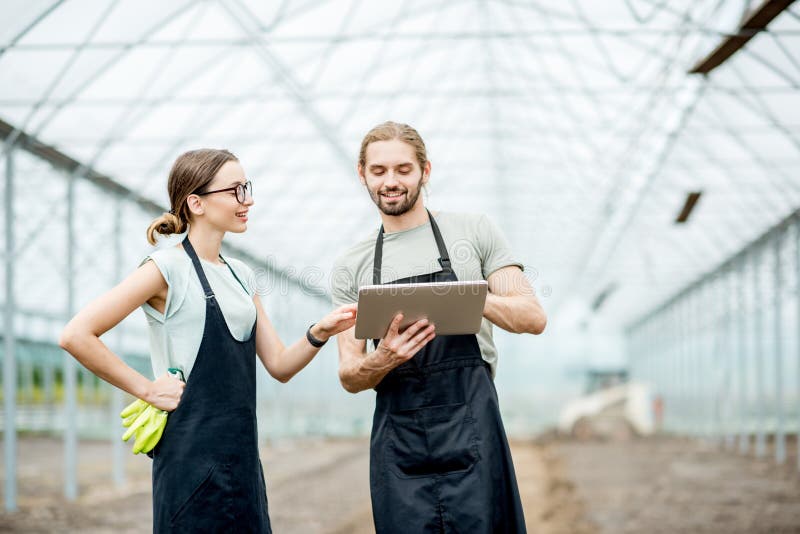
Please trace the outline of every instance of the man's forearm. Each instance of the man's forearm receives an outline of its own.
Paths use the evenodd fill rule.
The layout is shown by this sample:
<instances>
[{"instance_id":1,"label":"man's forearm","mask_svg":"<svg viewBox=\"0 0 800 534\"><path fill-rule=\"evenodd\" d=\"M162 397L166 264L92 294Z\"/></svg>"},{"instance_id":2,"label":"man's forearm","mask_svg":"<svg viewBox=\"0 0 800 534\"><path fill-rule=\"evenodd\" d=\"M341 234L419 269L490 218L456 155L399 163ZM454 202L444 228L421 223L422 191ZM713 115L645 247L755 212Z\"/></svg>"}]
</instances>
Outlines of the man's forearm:
<instances>
[{"instance_id":1,"label":"man's forearm","mask_svg":"<svg viewBox=\"0 0 800 534\"><path fill-rule=\"evenodd\" d=\"M385 357L377 350L359 357L353 358L350 364L340 369L340 381L345 390L351 393L355 393L374 388L392 369L398 365Z\"/></svg>"},{"instance_id":2,"label":"man's forearm","mask_svg":"<svg viewBox=\"0 0 800 534\"><path fill-rule=\"evenodd\" d=\"M526 296L501 296L489 292L483 314L489 321L503 329L513 333L525 333L540 334L544 330L546 323L546 317L543 310L536 300Z\"/></svg>"}]
</instances>

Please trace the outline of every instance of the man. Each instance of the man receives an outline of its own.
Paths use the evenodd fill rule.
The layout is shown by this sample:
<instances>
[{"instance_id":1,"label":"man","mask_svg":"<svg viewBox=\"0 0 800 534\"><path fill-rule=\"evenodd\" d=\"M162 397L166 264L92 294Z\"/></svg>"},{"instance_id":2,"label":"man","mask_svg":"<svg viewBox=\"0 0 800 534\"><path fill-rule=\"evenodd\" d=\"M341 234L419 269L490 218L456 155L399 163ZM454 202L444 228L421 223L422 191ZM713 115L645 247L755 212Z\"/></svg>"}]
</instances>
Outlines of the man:
<instances>
[{"instance_id":1,"label":"man","mask_svg":"<svg viewBox=\"0 0 800 534\"><path fill-rule=\"evenodd\" d=\"M345 389L353 393L372 388L377 392L371 440L370 482L374 522L378 533L458 532L479 533L526 532L511 456L500 415L493 379L497 358L492 339L491 322L510 332L539 334L545 329L546 317L518 263L513 257L503 236L484 216L426 211L420 191L428 181L431 168L421 136L408 125L389 122L374 127L362 141L357 170L361 181L381 213L382 227L346 252L335 264L332 291L337 305L356 301L360 284L431 282L487 279L489 287L481 330L477 335L435 336L435 327L422 319L400 332L401 315L395 317L386 336L377 343L355 339L354 327L339 334L340 380Z\"/></svg>"}]
</instances>

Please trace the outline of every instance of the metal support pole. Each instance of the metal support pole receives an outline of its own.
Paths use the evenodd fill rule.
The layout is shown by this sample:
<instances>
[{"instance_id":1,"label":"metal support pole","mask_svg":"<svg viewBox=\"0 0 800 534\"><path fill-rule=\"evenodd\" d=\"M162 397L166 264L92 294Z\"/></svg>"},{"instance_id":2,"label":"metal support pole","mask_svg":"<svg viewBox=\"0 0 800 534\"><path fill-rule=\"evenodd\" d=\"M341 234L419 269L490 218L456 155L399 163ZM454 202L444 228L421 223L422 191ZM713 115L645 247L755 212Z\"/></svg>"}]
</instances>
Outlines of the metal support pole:
<instances>
[{"instance_id":1,"label":"metal support pole","mask_svg":"<svg viewBox=\"0 0 800 534\"><path fill-rule=\"evenodd\" d=\"M737 315L734 303L734 292L736 288L736 273L735 268L731 266L726 275L727 286L725 291L726 311L724 336L727 341L725 353L725 363L728 374L727 387L729 402L724 403L728 410L725 414L724 418L726 422L726 448L732 452L735 447L736 434L732 416L735 412L735 382L737 377L735 373L735 359L741 349L738 344L739 339L733 318Z\"/></svg>"},{"instance_id":2,"label":"metal support pole","mask_svg":"<svg viewBox=\"0 0 800 534\"><path fill-rule=\"evenodd\" d=\"M112 445L113 479L116 486L121 486L125 484L125 460L123 444L119 437L119 425L114 424L123 408L123 391L115 386L110 386L112 391L111 396L111 430L110 437ZM123 255L122 248L122 231L123 203L120 197L115 199L114 222L114 273L115 281L121 280L122 276ZM121 357L123 338L123 326L120 324L115 327L115 335L116 349Z\"/></svg>"},{"instance_id":3,"label":"metal support pole","mask_svg":"<svg viewBox=\"0 0 800 534\"><path fill-rule=\"evenodd\" d=\"M23 404L28 403L33 404L35 401L35 391L34 377L35 369L33 361L27 360L25 361L21 361L19 367L21 382L21 400Z\"/></svg>"},{"instance_id":4,"label":"metal support pole","mask_svg":"<svg viewBox=\"0 0 800 534\"><path fill-rule=\"evenodd\" d=\"M15 300L14 295L14 251L15 247L14 222L14 146L9 146L6 152L5 171L5 201L4 205L5 223L5 289L6 299L4 313L4 359L3 376L4 410L5 509L10 512L17 509L16 497L17 493L16 413L16 335L14 325Z\"/></svg>"},{"instance_id":5,"label":"metal support pole","mask_svg":"<svg viewBox=\"0 0 800 534\"><path fill-rule=\"evenodd\" d=\"M739 264L737 268L737 317L739 369L738 377L739 381L738 393L739 397L739 452L746 455L749 451L750 438L748 424L747 350L748 352L745 315L747 308L745 301L744 285L746 281L746 264L743 258L736 260Z\"/></svg>"},{"instance_id":6,"label":"metal support pole","mask_svg":"<svg viewBox=\"0 0 800 534\"><path fill-rule=\"evenodd\" d=\"M756 394L757 414L755 456L762 459L766 453L766 443L765 426L766 422L764 380L763 320L765 304L762 293L761 278L762 249L757 249L753 256L753 262L754 316L754 342L756 370L755 376L756 382Z\"/></svg>"},{"instance_id":7,"label":"metal support pole","mask_svg":"<svg viewBox=\"0 0 800 534\"><path fill-rule=\"evenodd\" d=\"M694 434L700 438L705 438L705 432L706 416L702 389L703 385L708 385L709 378L705 373L705 362L708 351L706 335L708 316L708 310L703 310L703 299L708 290L708 282L704 282L693 291L693 295L695 315L694 319L695 341L695 357L694 370L691 374L692 386L692 400L691 409L695 416Z\"/></svg>"},{"instance_id":8,"label":"metal support pole","mask_svg":"<svg viewBox=\"0 0 800 534\"><path fill-rule=\"evenodd\" d=\"M725 376L725 366L723 336L725 302L724 273L718 273L712 277L711 288L714 309L709 330L708 345L709 350L706 362L706 370L712 387L706 389L706 399L704 404L706 408L707 418L706 426L708 435L715 445L721 445L724 438L724 431L721 427L721 419L718 411L721 401Z\"/></svg>"},{"instance_id":9,"label":"metal support pole","mask_svg":"<svg viewBox=\"0 0 800 534\"><path fill-rule=\"evenodd\" d=\"M713 351L712 340L713 336L708 334L714 325L714 302L712 298L713 286L713 279L707 279L698 288L696 292L696 313L697 345L698 349L696 371L693 375L695 399L693 408L698 416L697 434L707 441L710 437L709 427L710 419L707 403L707 398L713 384L713 378L710 373L709 360Z\"/></svg>"},{"instance_id":10,"label":"metal support pole","mask_svg":"<svg viewBox=\"0 0 800 534\"><path fill-rule=\"evenodd\" d=\"M685 293L682 298L683 302L683 330L685 338L681 355L680 382L681 412L680 433L686 435L691 435L692 431L692 427L689 414L692 412L688 409L689 400L689 382L688 377L690 373L689 369L692 359L692 344L694 341L694 330L692 327L692 300L689 293Z\"/></svg>"},{"instance_id":11,"label":"metal support pole","mask_svg":"<svg viewBox=\"0 0 800 534\"><path fill-rule=\"evenodd\" d=\"M694 376L697 372L696 367L698 359L698 329L697 324L698 318L695 305L695 297L694 292L690 291L686 293L687 305L687 324L688 340L686 356L686 364L684 368L684 413L686 425L686 433L691 436L696 436L697 420L698 416L696 408L694 404Z\"/></svg>"},{"instance_id":12,"label":"metal support pole","mask_svg":"<svg viewBox=\"0 0 800 534\"><path fill-rule=\"evenodd\" d=\"M54 400L55 402L54 387L54 364L51 360L49 354L47 360L44 364L42 369L43 375L43 385L44 399L45 403L48 407L48 412L52 414L54 410Z\"/></svg>"},{"instance_id":13,"label":"metal support pole","mask_svg":"<svg viewBox=\"0 0 800 534\"><path fill-rule=\"evenodd\" d=\"M795 269L796 279L795 294L797 309L798 331L800 331L800 221L795 221ZM797 468L800 473L800 342L797 346L798 353L797 354L798 369L797 382L797 389L795 401L797 412L796 444L797 452Z\"/></svg>"},{"instance_id":14,"label":"metal support pole","mask_svg":"<svg viewBox=\"0 0 800 534\"><path fill-rule=\"evenodd\" d=\"M775 391L775 406L777 421L775 437L775 461L780 464L784 463L786 458L785 439L783 393L783 366L782 335L782 280L781 257L781 248L783 241L784 233L781 229L775 237L774 259L775 263L774 284L774 294L775 314L773 318L774 330Z\"/></svg>"},{"instance_id":15,"label":"metal support pole","mask_svg":"<svg viewBox=\"0 0 800 534\"><path fill-rule=\"evenodd\" d=\"M715 348L714 357L710 364L711 371L718 369L719 380L710 400L710 409L714 419L712 427L716 442L721 446L725 446L727 435L727 428L723 421L722 408L724 400L729 391L730 369L728 355L729 339L727 329L729 318L727 296L727 289L728 271L724 270L717 276L718 314L715 323L714 344Z\"/></svg>"},{"instance_id":16,"label":"metal support pole","mask_svg":"<svg viewBox=\"0 0 800 534\"><path fill-rule=\"evenodd\" d=\"M649 381L653 386L655 395L658 400L658 415L660 419L655 421L660 424L655 428L659 432L663 431L665 412L665 374L663 371L663 363L667 357L668 353L668 331L669 307L661 316L656 319L655 326L655 330L660 339L657 349L653 356L650 371Z\"/></svg>"},{"instance_id":17,"label":"metal support pole","mask_svg":"<svg viewBox=\"0 0 800 534\"><path fill-rule=\"evenodd\" d=\"M689 411L687 408L687 400L689 393L687 376L690 374L688 370L691 361L692 335L691 320L692 322L691 303L687 292L681 298L682 302L683 342L680 361L681 363L679 377L679 392L681 400L680 421L679 433L686 435L690 435L691 431L691 425L689 421Z\"/></svg>"},{"instance_id":18,"label":"metal support pole","mask_svg":"<svg viewBox=\"0 0 800 534\"><path fill-rule=\"evenodd\" d=\"M76 365L77 379L77 388L78 392L77 397L84 402L89 402L92 397L92 379L93 375L84 367L80 365ZM73 311L70 315L72 315Z\"/></svg>"},{"instance_id":19,"label":"metal support pole","mask_svg":"<svg viewBox=\"0 0 800 534\"><path fill-rule=\"evenodd\" d=\"M701 315L698 308L699 304L698 292L702 290L702 285L686 294L689 300L689 316L690 342L688 355L689 359L685 378L687 386L686 405L687 420L689 424L689 434L699 438L702 416L697 398L696 386L697 376L700 371L700 365L702 349L702 339L700 333L700 321Z\"/></svg>"},{"instance_id":20,"label":"metal support pole","mask_svg":"<svg viewBox=\"0 0 800 534\"><path fill-rule=\"evenodd\" d=\"M656 392L660 399L661 427L659 430L663 432L665 428L667 412L667 392L669 377L666 362L669 362L671 348L669 335L675 336L671 328L671 323L672 307L669 306L660 320L661 339L662 339L657 357L654 363L653 375L652 380L656 388Z\"/></svg>"},{"instance_id":21,"label":"metal support pole","mask_svg":"<svg viewBox=\"0 0 800 534\"><path fill-rule=\"evenodd\" d=\"M57 408L55 396L55 366L58 365L57 362L52 361L49 355L43 367L43 376L44 394L46 415L45 416L45 427L51 431L56 428Z\"/></svg>"},{"instance_id":22,"label":"metal support pole","mask_svg":"<svg viewBox=\"0 0 800 534\"><path fill-rule=\"evenodd\" d=\"M663 359L661 363L661 370L663 374L665 385L665 395L663 401L663 415L664 429L666 430L668 426L668 421L671 417L672 407L672 393L674 386L674 366L677 343L679 339L680 332L677 328L676 304L672 303L669 308L668 323L668 327L670 334L668 346L663 355Z\"/></svg>"},{"instance_id":23,"label":"metal support pole","mask_svg":"<svg viewBox=\"0 0 800 534\"><path fill-rule=\"evenodd\" d=\"M667 362L669 361L671 353L670 334L674 339L674 332L671 327L672 306L669 306L660 320L662 342L659 349L658 355L654 363L653 375L652 379L654 384L656 384L656 392L660 399L661 427L659 430L663 432L665 430L667 413L668 408L667 403L667 397L669 382L669 378Z\"/></svg>"},{"instance_id":24,"label":"metal support pole","mask_svg":"<svg viewBox=\"0 0 800 534\"><path fill-rule=\"evenodd\" d=\"M680 412L679 397L681 352L685 333L683 332L682 313L682 303L679 299L674 306L674 317L676 338L673 344L671 358L669 375L670 373L671 391L670 395L672 407L671 411L670 424L671 432L677 433L677 426L678 416Z\"/></svg>"},{"instance_id":25,"label":"metal support pole","mask_svg":"<svg viewBox=\"0 0 800 534\"><path fill-rule=\"evenodd\" d=\"M712 413L709 407L709 400L714 398L713 393L716 380L712 373L711 363L716 350L715 341L717 321L717 304L714 299L714 292L716 281L713 274L702 286L697 299L699 318L703 318L705 323L698 321L699 332L702 337L699 359L695 376L695 388L697 399L697 411L700 415L700 425L698 429L707 442L712 442L714 437L712 426Z\"/></svg>"},{"instance_id":26,"label":"metal support pole","mask_svg":"<svg viewBox=\"0 0 800 534\"><path fill-rule=\"evenodd\" d=\"M65 397L64 414L65 429L64 434L64 494L67 500L72 501L77 498L77 439L76 362L70 354L64 353L64 393ZM75 197L74 193L76 178L72 173L68 178L67 187L67 287L67 316L71 318L74 314L75 302L75 248Z\"/></svg>"},{"instance_id":27,"label":"metal support pole","mask_svg":"<svg viewBox=\"0 0 800 534\"><path fill-rule=\"evenodd\" d=\"M676 364L674 367L673 379L674 383L674 391L673 393L675 409L673 415L673 427L675 434L680 433L680 416L682 415L681 394L681 386L683 354L683 350L686 337L685 325L683 320L684 316L684 301L681 297L676 305L676 310L677 332L679 336L675 346L675 358Z\"/></svg>"},{"instance_id":28,"label":"metal support pole","mask_svg":"<svg viewBox=\"0 0 800 534\"><path fill-rule=\"evenodd\" d=\"M711 420L707 400L713 387L713 378L710 372L709 361L713 353L713 336L708 333L713 329L715 313L713 295L714 282L713 278L708 278L698 288L696 292L697 334L698 340L697 344L698 348L696 371L693 376L694 384L695 399L693 408L698 415L697 433L707 442L711 436L709 428Z\"/></svg>"},{"instance_id":29,"label":"metal support pole","mask_svg":"<svg viewBox=\"0 0 800 534\"><path fill-rule=\"evenodd\" d=\"M697 407L695 403L694 378L697 373L697 366L699 349L698 342L698 315L696 312L695 292L689 291L686 295L688 308L687 313L687 324L689 344L688 345L686 366L684 371L685 393L685 415L688 435L696 437L698 418Z\"/></svg>"},{"instance_id":30,"label":"metal support pole","mask_svg":"<svg viewBox=\"0 0 800 534\"><path fill-rule=\"evenodd\" d=\"M682 399L681 394L682 382L683 356L684 346L686 339L686 333L684 319L684 301L682 297L676 305L676 317L677 327L676 331L679 337L675 347L675 363L673 375L674 386L673 391L674 404L673 417L673 432L677 434L681 432L680 423L680 419L682 415Z\"/></svg>"}]
</instances>

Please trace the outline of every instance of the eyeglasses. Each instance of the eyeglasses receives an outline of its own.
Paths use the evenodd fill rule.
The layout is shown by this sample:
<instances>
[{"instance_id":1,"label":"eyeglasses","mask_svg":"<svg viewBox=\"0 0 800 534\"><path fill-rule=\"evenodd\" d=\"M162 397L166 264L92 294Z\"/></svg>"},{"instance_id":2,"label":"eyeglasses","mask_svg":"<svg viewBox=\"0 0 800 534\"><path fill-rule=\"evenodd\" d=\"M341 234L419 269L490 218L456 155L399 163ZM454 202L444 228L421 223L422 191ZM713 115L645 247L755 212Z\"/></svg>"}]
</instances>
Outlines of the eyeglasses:
<instances>
[{"instance_id":1,"label":"eyeglasses","mask_svg":"<svg viewBox=\"0 0 800 534\"><path fill-rule=\"evenodd\" d=\"M199 193L193 193L199 196L202 196L215 193L231 191L235 191L236 199L240 204L244 204L248 198L252 199L252 194L253 190L251 181L247 181L246 183L227 188Z\"/></svg>"}]
</instances>

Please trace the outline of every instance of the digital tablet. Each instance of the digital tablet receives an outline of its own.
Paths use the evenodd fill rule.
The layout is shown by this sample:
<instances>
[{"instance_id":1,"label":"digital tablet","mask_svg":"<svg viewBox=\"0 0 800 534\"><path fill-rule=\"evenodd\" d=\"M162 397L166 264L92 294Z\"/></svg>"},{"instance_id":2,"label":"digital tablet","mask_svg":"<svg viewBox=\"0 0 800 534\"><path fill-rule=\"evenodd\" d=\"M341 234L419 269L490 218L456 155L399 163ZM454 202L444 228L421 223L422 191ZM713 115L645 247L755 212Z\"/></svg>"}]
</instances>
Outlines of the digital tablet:
<instances>
[{"instance_id":1,"label":"digital tablet","mask_svg":"<svg viewBox=\"0 0 800 534\"><path fill-rule=\"evenodd\" d=\"M426 318L435 325L435 335L475 334L479 331L489 283L484 280L409 284L390 284L362 286L359 290L358 309L354 336L359 339L380 339L384 337L392 320L396 314L402 312L404 317L400 327L400 331L420 319Z\"/></svg>"}]
</instances>

